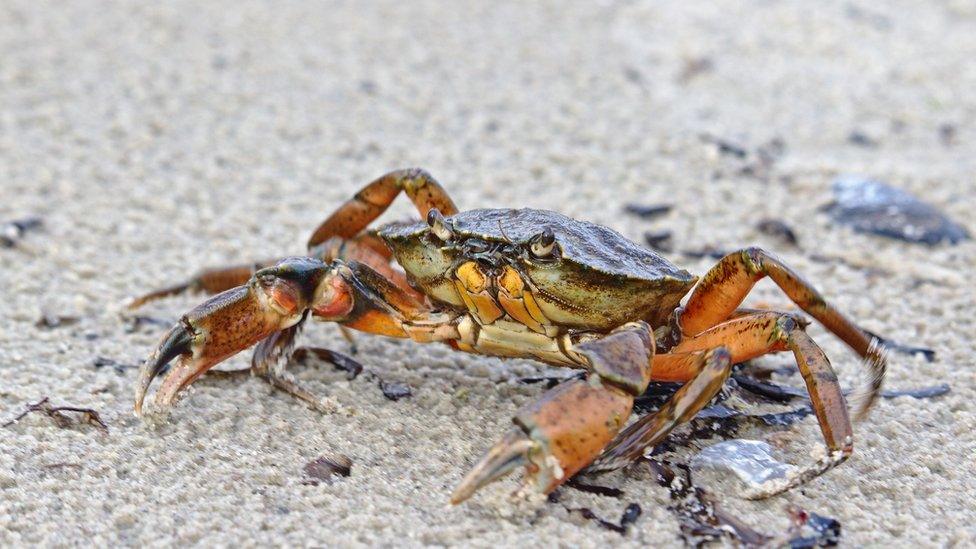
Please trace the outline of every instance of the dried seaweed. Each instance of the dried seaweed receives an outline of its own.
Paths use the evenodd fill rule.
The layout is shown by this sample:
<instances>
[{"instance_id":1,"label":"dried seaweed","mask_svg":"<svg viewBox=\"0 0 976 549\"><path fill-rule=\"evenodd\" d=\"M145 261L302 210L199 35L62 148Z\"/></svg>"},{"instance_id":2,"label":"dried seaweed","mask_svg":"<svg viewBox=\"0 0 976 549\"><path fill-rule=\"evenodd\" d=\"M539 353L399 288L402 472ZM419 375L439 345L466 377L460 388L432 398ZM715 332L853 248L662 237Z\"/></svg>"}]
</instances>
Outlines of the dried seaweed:
<instances>
[{"instance_id":1,"label":"dried seaweed","mask_svg":"<svg viewBox=\"0 0 976 549\"><path fill-rule=\"evenodd\" d=\"M602 527L608 530L614 531L622 535L626 534L630 525L636 522L642 513L640 505L636 503L631 503L625 509L618 524L613 523L599 517L588 508L572 508L566 507L567 511L578 513L585 518L596 522Z\"/></svg>"},{"instance_id":2,"label":"dried seaweed","mask_svg":"<svg viewBox=\"0 0 976 549\"><path fill-rule=\"evenodd\" d=\"M936 353L933 349L922 347L916 347L893 341L870 331L861 329L868 335L876 339L880 345L893 352L909 355L922 354L926 361L930 363L935 361L936 357Z\"/></svg>"},{"instance_id":3,"label":"dried seaweed","mask_svg":"<svg viewBox=\"0 0 976 549\"><path fill-rule=\"evenodd\" d=\"M793 549L805 549L819 547L831 547L839 544L841 533L841 523L835 519L807 511L792 505L787 511L794 524L790 534L789 546ZM813 535L803 537L802 532L804 526L812 530Z\"/></svg>"},{"instance_id":4,"label":"dried seaweed","mask_svg":"<svg viewBox=\"0 0 976 549\"><path fill-rule=\"evenodd\" d=\"M573 488L582 492L620 499L624 495L624 491L617 488L608 487L580 482L576 476L567 481L565 485L566 486Z\"/></svg>"},{"instance_id":5,"label":"dried seaweed","mask_svg":"<svg viewBox=\"0 0 976 549\"><path fill-rule=\"evenodd\" d=\"M809 394L803 389L760 381L744 376L734 374L733 378L740 387L755 394L774 402L789 402L797 398L809 401ZM880 394L881 398L895 398L908 396L920 399L937 397L949 393L950 387L947 383L913 389L889 390L882 390ZM852 391L846 390L844 394L849 395Z\"/></svg>"},{"instance_id":6,"label":"dried seaweed","mask_svg":"<svg viewBox=\"0 0 976 549\"><path fill-rule=\"evenodd\" d=\"M43 225L42 219L38 217L30 217L11 221L0 224L0 246L10 248L16 246L27 232L38 229Z\"/></svg>"},{"instance_id":7,"label":"dried seaweed","mask_svg":"<svg viewBox=\"0 0 976 549\"><path fill-rule=\"evenodd\" d=\"M660 486L668 489L672 503L668 507L677 517L683 540L688 546L701 547L707 543L725 538L733 543L747 547L788 546L795 548L834 546L838 544L841 533L841 526L838 520L802 510L794 506L787 510L793 525L784 535L774 536L757 531L735 516L721 508L712 495L703 489L694 485L689 467L681 464L645 459ZM804 527L810 530L813 535L804 535Z\"/></svg>"},{"instance_id":8,"label":"dried seaweed","mask_svg":"<svg viewBox=\"0 0 976 549\"><path fill-rule=\"evenodd\" d=\"M291 359L301 362L312 356L320 360L331 363L338 369L347 372L347 379L352 380L357 378L363 371L363 365L354 359L344 354L329 349L314 347L301 347L292 352Z\"/></svg>"},{"instance_id":9,"label":"dried seaweed","mask_svg":"<svg viewBox=\"0 0 976 549\"><path fill-rule=\"evenodd\" d=\"M97 412L93 409L73 406L51 406L49 397L45 397L36 403L28 403L26 410L17 416L3 424L0 427L7 427L16 423L30 413L38 412L43 413L52 419L60 428L65 428L75 423L65 412L73 412L82 414L81 422L94 425L107 432L108 428Z\"/></svg>"},{"instance_id":10,"label":"dried seaweed","mask_svg":"<svg viewBox=\"0 0 976 549\"><path fill-rule=\"evenodd\" d=\"M669 204L645 205L631 203L624 206L624 212L643 219L651 219L662 216L668 213L672 210L673 206Z\"/></svg>"},{"instance_id":11,"label":"dried seaweed","mask_svg":"<svg viewBox=\"0 0 976 549\"><path fill-rule=\"evenodd\" d=\"M65 316L49 313L45 313L34 323L37 328L51 329L73 325L80 321L80 318L73 316Z\"/></svg>"},{"instance_id":12,"label":"dried seaweed","mask_svg":"<svg viewBox=\"0 0 976 549\"><path fill-rule=\"evenodd\" d=\"M769 542L772 538L754 530L735 518L719 509L711 496L701 488L693 485L690 468L685 465L646 459L647 462L659 485L668 489L672 503L668 507L677 517L683 539L687 545L698 548L708 542L715 541L725 537L748 546L759 546Z\"/></svg>"},{"instance_id":13,"label":"dried seaweed","mask_svg":"<svg viewBox=\"0 0 976 549\"><path fill-rule=\"evenodd\" d=\"M352 460L347 456L340 454L330 454L321 456L307 463L303 468L306 478L302 484L317 486L322 482L328 484L332 484L337 476L346 477L351 475Z\"/></svg>"}]
</instances>

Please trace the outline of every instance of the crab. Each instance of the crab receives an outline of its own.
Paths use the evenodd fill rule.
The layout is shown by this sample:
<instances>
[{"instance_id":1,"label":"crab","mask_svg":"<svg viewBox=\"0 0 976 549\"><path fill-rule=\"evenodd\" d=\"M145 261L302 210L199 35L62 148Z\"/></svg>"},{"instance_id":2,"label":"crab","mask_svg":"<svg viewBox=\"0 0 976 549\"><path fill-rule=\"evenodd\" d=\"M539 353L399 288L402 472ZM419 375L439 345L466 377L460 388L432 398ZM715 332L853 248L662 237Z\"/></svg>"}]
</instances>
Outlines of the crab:
<instances>
[{"instance_id":1,"label":"crab","mask_svg":"<svg viewBox=\"0 0 976 549\"><path fill-rule=\"evenodd\" d=\"M307 256L203 271L188 282L144 295L130 305L192 290L216 294L185 314L162 338L141 369L135 396L135 412L140 415L149 386L177 358L154 395L154 409L166 411L189 385L218 363L256 344L250 371L317 408L320 400L284 371L300 328L307 318L338 323L341 328L426 343L441 342L461 351L492 356L525 358L584 371L583 375L561 382L515 413L513 425L460 482L450 499L456 505L482 487L522 466L525 487L547 494L576 474L615 470L640 458L678 426L691 420L722 389L733 365L771 352L792 351L804 381L828 451L791 478L757 496L767 497L807 482L849 458L853 450L852 424L845 397L825 353L805 331L806 320L796 313L739 307L756 282L767 276L800 308L851 347L869 369L852 412L862 418L878 396L887 364L880 344L828 303L812 285L772 254L754 246L728 254L700 279L609 228L538 209L478 209L460 212L442 186L424 170L410 169L391 172L368 184L327 218L310 237ZM683 386L657 411L630 421L634 401L652 381L682 382ZM402 192L414 203L422 220L368 228Z\"/></svg>"}]
</instances>

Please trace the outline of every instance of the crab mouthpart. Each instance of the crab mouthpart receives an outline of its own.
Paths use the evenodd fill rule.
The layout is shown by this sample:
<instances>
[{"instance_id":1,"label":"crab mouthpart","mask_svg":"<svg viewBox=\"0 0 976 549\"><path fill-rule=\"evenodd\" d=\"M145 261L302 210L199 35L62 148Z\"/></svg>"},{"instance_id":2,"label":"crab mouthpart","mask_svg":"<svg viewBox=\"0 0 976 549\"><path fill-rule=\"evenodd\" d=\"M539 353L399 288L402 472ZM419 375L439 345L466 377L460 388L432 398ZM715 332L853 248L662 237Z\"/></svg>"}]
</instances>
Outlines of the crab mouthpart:
<instances>
[{"instance_id":1,"label":"crab mouthpart","mask_svg":"<svg viewBox=\"0 0 976 549\"><path fill-rule=\"evenodd\" d=\"M519 428L511 429L498 443L492 447L475 467L468 473L455 490L451 497L451 503L456 505L468 499L480 488L508 474L520 466L526 466L528 479L537 467L529 456L538 449L538 444L532 440Z\"/></svg>"}]
</instances>

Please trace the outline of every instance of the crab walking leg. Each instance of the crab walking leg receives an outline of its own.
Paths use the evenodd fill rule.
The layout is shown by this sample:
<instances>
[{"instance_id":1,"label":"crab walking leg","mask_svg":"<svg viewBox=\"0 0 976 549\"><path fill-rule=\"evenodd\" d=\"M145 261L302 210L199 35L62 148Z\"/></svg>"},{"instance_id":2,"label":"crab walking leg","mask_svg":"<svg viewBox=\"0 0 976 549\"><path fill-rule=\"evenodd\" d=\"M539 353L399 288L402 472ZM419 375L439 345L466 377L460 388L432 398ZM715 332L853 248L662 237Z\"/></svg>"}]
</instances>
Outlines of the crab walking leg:
<instances>
[{"instance_id":1,"label":"crab walking leg","mask_svg":"<svg viewBox=\"0 0 976 549\"><path fill-rule=\"evenodd\" d=\"M548 391L538 400L523 407L513 419L516 426L494 445L461 482L452 495L451 502L457 504L469 498L476 490L521 466L525 467L525 483L540 492L549 493L592 461L625 423L631 412L634 398L644 390L649 382L649 364L654 351L653 337L647 324L640 322L626 325L602 338L575 346L575 350L589 367L587 380L572 379Z\"/></svg>"},{"instance_id":2,"label":"crab walking leg","mask_svg":"<svg viewBox=\"0 0 976 549\"><path fill-rule=\"evenodd\" d=\"M709 271L697 285L680 315L680 326L684 336L694 336L726 320L732 316L756 282L768 276L802 309L812 316L864 358L870 372L872 386L854 414L858 418L863 417L879 395L887 365L883 350L876 340L857 327L841 313L827 302L811 284L773 255L759 248L748 248L728 255Z\"/></svg>"},{"instance_id":3,"label":"crab walking leg","mask_svg":"<svg viewBox=\"0 0 976 549\"><path fill-rule=\"evenodd\" d=\"M811 403L828 450L828 455L787 481L767 490L748 495L752 499L769 497L810 481L847 459L853 451L853 433L846 403L836 376L825 354L791 314L766 312L726 321L697 336L684 340L669 353L660 357L693 355L721 345L729 353L730 363L736 363L768 353L788 350L793 352L810 396ZM672 417L675 412L666 409L676 399L691 400L687 395L678 397L690 384L698 382L697 378L684 387L657 413L648 415L631 425L610 446L588 471L595 472L616 469L640 457L646 450L660 442L667 433L660 428L669 424L657 416ZM713 391L700 392L690 418L708 402L721 387L720 382ZM651 373L654 380L658 379L656 359ZM721 378L723 383L728 374L727 370ZM700 376L709 370L705 365Z\"/></svg>"},{"instance_id":4,"label":"crab walking leg","mask_svg":"<svg viewBox=\"0 0 976 549\"><path fill-rule=\"evenodd\" d=\"M134 299L127 304L127 309L136 309L148 303L162 298L185 293L204 293L210 295L216 294L230 289L245 284L256 271L274 264L279 260L272 260L243 265L239 265L217 268L210 268L199 272L189 280L185 282L150 292Z\"/></svg>"},{"instance_id":5,"label":"crab walking leg","mask_svg":"<svg viewBox=\"0 0 976 549\"><path fill-rule=\"evenodd\" d=\"M422 217L426 217L429 211L436 208L445 216L455 215L458 209L441 185L425 170L415 168L394 171L380 177L367 185L326 219L314 232L308 243L308 247L312 248L333 237L349 239L358 235L390 206L401 191L405 192L417 208Z\"/></svg>"},{"instance_id":6,"label":"crab walking leg","mask_svg":"<svg viewBox=\"0 0 976 549\"><path fill-rule=\"evenodd\" d=\"M730 352L722 346L708 351L697 351L682 353L667 353L671 355L682 355L683 363L692 365L697 373L662 406L657 412L646 415L629 426L622 432L605 448L603 452L584 472L589 473L615 470L625 466L642 456L646 450L661 442L674 428L691 420L721 389L731 370L732 361Z\"/></svg>"}]
</instances>

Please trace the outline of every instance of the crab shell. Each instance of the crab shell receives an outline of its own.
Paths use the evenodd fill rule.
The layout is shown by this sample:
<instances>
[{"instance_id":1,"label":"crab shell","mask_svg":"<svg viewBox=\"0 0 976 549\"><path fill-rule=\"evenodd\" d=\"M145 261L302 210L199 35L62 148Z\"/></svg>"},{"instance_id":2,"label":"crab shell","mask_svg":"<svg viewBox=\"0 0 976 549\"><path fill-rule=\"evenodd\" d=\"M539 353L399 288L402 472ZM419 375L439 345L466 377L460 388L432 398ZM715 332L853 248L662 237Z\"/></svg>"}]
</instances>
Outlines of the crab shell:
<instances>
[{"instance_id":1,"label":"crab shell","mask_svg":"<svg viewBox=\"0 0 976 549\"><path fill-rule=\"evenodd\" d=\"M474 260L489 280L495 280L506 265L514 268L533 295L543 314L553 322L568 328L607 331L633 320L645 320L653 326L662 326L683 297L697 281L696 277L651 251L636 244L609 228L569 218L556 212L533 209L475 209L461 212L443 220L452 235L446 239L439 238L428 223L394 223L379 229L376 233L387 243L412 284L439 303L455 309L465 309L453 283L455 272L460 265ZM530 251L531 241L548 229L556 237L552 256L538 258Z\"/></svg>"}]
</instances>

